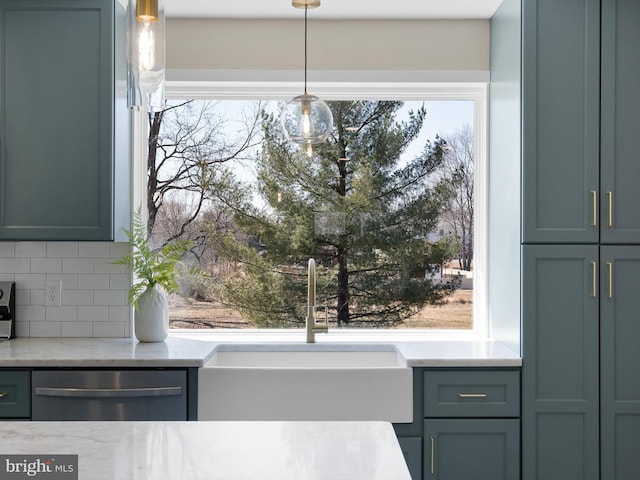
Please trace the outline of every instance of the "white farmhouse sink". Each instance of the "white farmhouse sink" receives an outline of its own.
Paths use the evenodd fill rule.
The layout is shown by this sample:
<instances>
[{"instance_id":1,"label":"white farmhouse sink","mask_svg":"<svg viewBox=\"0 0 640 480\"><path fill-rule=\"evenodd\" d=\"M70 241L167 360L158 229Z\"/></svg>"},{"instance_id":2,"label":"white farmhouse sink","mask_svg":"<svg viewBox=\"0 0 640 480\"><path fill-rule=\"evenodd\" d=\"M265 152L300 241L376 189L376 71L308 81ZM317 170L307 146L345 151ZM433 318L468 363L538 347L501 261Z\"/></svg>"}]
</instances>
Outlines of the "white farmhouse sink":
<instances>
[{"instance_id":1,"label":"white farmhouse sink","mask_svg":"<svg viewBox=\"0 0 640 480\"><path fill-rule=\"evenodd\" d=\"M413 405L412 370L394 347L389 345L349 346L317 345L222 345L205 367L199 369L198 390L198 420L384 420L394 422L411 422Z\"/></svg>"}]
</instances>

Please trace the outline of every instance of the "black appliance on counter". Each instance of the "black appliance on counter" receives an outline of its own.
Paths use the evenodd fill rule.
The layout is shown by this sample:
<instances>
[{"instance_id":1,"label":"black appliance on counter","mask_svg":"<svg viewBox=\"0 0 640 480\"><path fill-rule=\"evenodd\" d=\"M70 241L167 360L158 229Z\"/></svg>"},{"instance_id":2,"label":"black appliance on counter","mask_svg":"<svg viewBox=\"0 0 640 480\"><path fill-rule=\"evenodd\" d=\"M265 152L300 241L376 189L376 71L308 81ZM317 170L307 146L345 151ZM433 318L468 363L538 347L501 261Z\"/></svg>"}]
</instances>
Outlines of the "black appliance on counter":
<instances>
[{"instance_id":1,"label":"black appliance on counter","mask_svg":"<svg viewBox=\"0 0 640 480\"><path fill-rule=\"evenodd\" d=\"M0 339L9 339L15 337L15 282L0 282Z\"/></svg>"}]
</instances>

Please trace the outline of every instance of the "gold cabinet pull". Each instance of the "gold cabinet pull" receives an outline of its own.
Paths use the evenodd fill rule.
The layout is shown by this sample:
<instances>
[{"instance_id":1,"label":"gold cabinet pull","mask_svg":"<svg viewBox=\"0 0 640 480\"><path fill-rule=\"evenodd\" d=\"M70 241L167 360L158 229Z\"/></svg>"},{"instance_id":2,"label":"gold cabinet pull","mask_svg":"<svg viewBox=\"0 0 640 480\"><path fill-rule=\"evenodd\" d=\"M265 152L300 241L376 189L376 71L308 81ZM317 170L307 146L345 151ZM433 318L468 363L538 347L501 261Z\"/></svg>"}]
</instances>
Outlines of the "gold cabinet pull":
<instances>
[{"instance_id":1,"label":"gold cabinet pull","mask_svg":"<svg viewBox=\"0 0 640 480\"><path fill-rule=\"evenodd\" d=\"M609 275L608 282L608 298L613 298L613 291L612 266L612 262L606 262L608 269L608 277Z\"/></svg>"},{"instance_id":2,"label":"gold cabinet pull","mask_svg":"<svg viewBox=\"0 0 640 480\"><path fill-rule=\"evenodd\" d=\"M591 261L592 271L592 288L591 297L594 298L597 296L597 275L596 268L597 270L597 265L595 261Z\"/></svg>"},{"instance_id":3,"label":"gold cabinet pull","mask_svg":"<svg viewBox=\"0 0 640 480\"><path fill-rule=\"evenodd\" d=\"M435 440L433 436L430 436L430 443L431 449L430 454L430 474L434 476L435 470Z\"/></svg>"},{"instance_id":4,"label":"gold cabinet pull","mask_svg":"<svg viewBox=\"0 0 640 480\"><path fill-rule=\"evenodd\" d=\"M5 392L0 392L0 398L3 398L7 396L7 393Z\"/></svg>"},{"instance_id":5,"label":"gold cabinet pull","mask_svg":"<svg viewBox=\"0 0 640 480\"><path fill-rule=\"evenodd\" d=\"M486 398L488 394L484 393L465 393L459 392L458 395L459 398Z\"/></svg>"},{"instance_id":6,"label":"gold cabinet pull","mask_svg":"<svg viewBox=\"0 0 640 480\"><path fill-rule=\"evenodd\" d=\"M609 227L613 227L613 210L612 197L612 193L611 191L607 191L608 203L608 222L607 226Z\"/></svg>"},{"instance_id":7,"label":"gold cabinet pull","mask_svg":"<svg viewBox=\"0 0 640 480\"><path fill-rule=\"evenodd\" d=\"M591 226L597 226L597 191L595 190L591 190L593 205L593 214Z\"/></svg>"}]
</instances>

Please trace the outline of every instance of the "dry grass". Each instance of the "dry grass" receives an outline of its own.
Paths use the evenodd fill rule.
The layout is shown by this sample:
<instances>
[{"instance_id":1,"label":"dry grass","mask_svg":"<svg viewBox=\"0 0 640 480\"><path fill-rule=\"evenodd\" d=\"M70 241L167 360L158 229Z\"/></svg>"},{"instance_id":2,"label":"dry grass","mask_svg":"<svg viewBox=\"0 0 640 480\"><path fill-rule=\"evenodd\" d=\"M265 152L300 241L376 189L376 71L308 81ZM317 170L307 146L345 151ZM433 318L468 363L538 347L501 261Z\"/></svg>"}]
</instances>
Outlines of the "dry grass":
<instances>
[{"instance_id":1,"label":"dry grass","mask_svg":"<svg viewBox=\"0 0 640 480\"><path fill-rule=\"evenodd\" d=\"M171 328L191 328L195 329L228 328L240 329L245 328L253 328L253 325L234 310L218 303L203 302L191 300L189 302L173 298L171 307L170 318ZM465 329L470 329L472 325L472 290L458 290L447 299L447 304L440 306L427 306L420 313L409 319L399 328Z\"/></svg>"}]
</instances>

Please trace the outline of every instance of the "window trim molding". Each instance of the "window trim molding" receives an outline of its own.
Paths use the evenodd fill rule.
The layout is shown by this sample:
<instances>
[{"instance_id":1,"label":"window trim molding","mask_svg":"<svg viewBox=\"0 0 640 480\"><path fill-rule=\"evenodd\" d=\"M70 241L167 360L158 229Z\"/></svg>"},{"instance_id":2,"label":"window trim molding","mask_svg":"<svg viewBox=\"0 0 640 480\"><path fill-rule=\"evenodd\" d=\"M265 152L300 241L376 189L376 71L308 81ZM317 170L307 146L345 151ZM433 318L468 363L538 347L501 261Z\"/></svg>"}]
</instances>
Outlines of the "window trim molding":
<instances>
[{"instance_id":1,"label":"window trim molding","mask_svg":"<svg viewBox=\"0 0 640 480\"><path fill-rule=\"evenodd\" d=\"M489 338L488 298L489 270L488 266L489 216L488 110L488 83L480 82L459 83L421 82L320 82L308 84L308 90L326 100L351 100L355 99L370 100L465 100L474 102L474 140L475 164L484 168L474 168L474 277L473 300L473 330L411 330L429 337L448 336L481 339ZM198 99L243 100L257 99L286 100L300 93L300 82L230 81L176 81L166 81L166 98L180 99L191 98ZM146 157L144 149L148 126L145 115L134 113L134 205L146 206L144 182L146 171Z\"/></svg>"}]
</instances>

